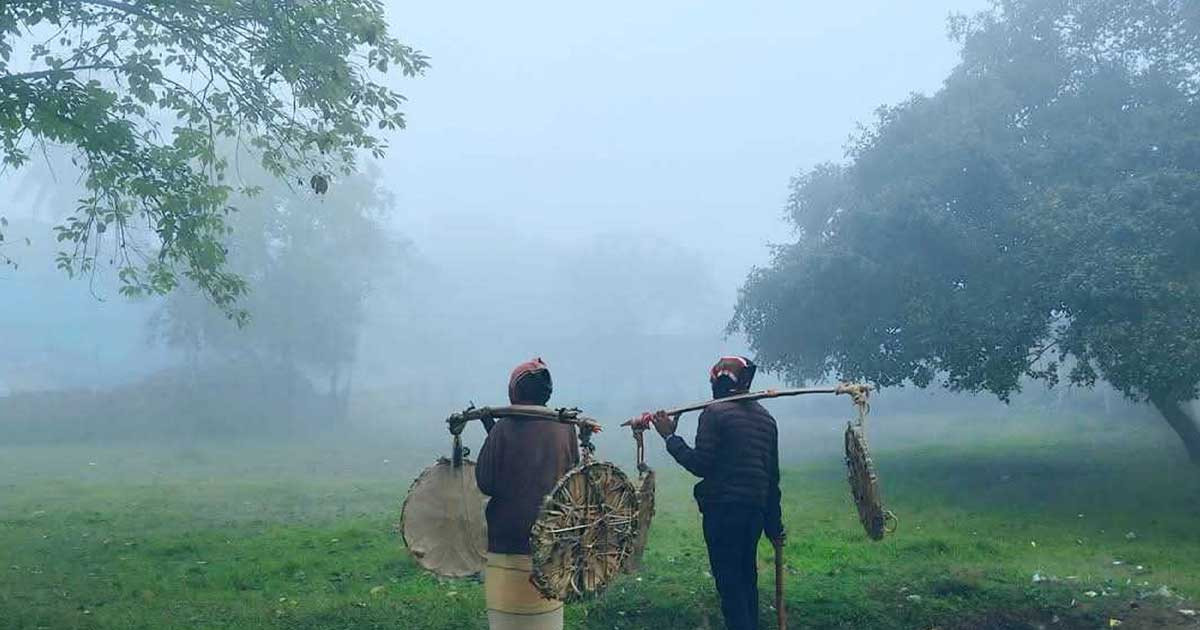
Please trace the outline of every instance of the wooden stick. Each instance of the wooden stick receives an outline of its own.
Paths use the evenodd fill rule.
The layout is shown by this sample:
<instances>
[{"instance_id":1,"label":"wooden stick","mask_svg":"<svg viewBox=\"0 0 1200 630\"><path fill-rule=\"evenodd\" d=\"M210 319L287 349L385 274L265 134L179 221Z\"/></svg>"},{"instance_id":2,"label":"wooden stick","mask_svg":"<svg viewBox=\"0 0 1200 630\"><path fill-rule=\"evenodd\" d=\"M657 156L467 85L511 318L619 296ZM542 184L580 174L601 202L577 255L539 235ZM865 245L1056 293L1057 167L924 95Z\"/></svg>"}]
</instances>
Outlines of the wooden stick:
<instances>
[{"instance_id":1,"label":"wooden stick","mask_svg":"<svg viewBox=\"0 0 1200 630\"><path fill-rule=\"evenodd\" d=\"M784 599L784 578L785 574L784 567L783 545L776 541L772 541L775 552L775 601L777 616L777 625L780 630L786 630L787 620L786 607Z\"/></svg>"},{"instance_id":2,"label":"wooden stick","mask_svg":"<svg viewBox=\"0 0 1200 630\"><path fill-rule=\"evenodd\" d=\"M716 399L676 408L665 410L667 416L678 416L688 412L701 410L711 405L726 402L740 402L812 394L848 394L852 396L860 396L871 390L871 386L859 384L841 384L835 387L811 388L798 388L778 390L767 390L747 393ZM640 417L623 422L622 426L630 426L637 427L642 426Z\"/></svg>"},{"instance_id":3,"label":"wooden stick","mask_svg":"<svg viewBox=\"0 0 1200 630\"><path fill-rule=\"evenodd\" d=\"M509 405L497 407L484 407L472 408L453 414L445 421L452 426L464 424L468 421L510 417L523 417L549 420L577 426L595 433L601 431L601 426L598 421L583 415L576 409L566 409L558 410L542 406L530 405Z\"/></svg>"}]
</instances>

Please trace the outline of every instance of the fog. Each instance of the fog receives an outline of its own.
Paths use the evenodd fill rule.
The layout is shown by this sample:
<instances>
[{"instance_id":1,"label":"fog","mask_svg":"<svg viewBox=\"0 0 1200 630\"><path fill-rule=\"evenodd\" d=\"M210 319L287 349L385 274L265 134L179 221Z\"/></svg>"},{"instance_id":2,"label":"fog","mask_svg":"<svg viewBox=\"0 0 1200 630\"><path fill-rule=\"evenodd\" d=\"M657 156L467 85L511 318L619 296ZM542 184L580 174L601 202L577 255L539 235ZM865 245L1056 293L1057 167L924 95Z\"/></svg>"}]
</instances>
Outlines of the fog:
<instances>
[{"instance_id":1,"label":"fog","mask_svg":"<svg viewBox=\"0 0 1200 630\"><path fill-rule=\"evenodd\" d=\"M934 92L958 58L944 26L950 13L982 10L985 1L900 3L875 0L846 3L769 2L723 7L677 2L604 4L588 7L561 4L389 3L390 19L398 35L430 54L434 68L424 77L396 82L407 98L408 129L394 136L386 159L372 166L379 195L391 198L390 210L370 219L389 238L389 255L365 258L345 268L372 279L344 355L332 362L332 376L292 364L318 395L329 389L347 395L329 423L366 429L425 426L465 404L503 404L508 370L528 357L543 356L556 378L553 404L576 405L610 422L644 409L687 402L707 396L706 369L718 355L746 351L742 338L724 333L739 287L752 267L769 261L771 244L790 236L782 215L787 182L798 170L842 157L848 133L878 108L918 92ZM21 267L0 271L0 326L7 333L0 351L0 395L30 396L7 414L43 415L49 392L74 391L82 407L138 397L139 384L187 363L187 352L162 340L152 324L165 299L128 300L118 295L115 271L102 265L93 278L70 279L54 268L53 224L74 209L75 175L52 146L46 159L0 178L0 194L12 223L9 252ZM300 196L312 212L340 213L349 195L337 180L326 197ZM201 418L228 416L245 401L216 388L202 391L213 403ZM270 317L251 311L252 325L240 333L214 312L206 325L253 337ZM217 437L234 422L200 420L185 435ZM942 395L904 393L908 407L941 405ZM323 255L342 263L359 253L351 240ZM260 413L268 413L273 395L250 389ZM1083 402L1111 406L1117 397L1104 390ZM238 353L227 349L206 359L218 368ZM982 398L968 404L995 414L999 404ZM1036 401L1076 395L1046 392L1036 386ZM82 433L95 439L106 434L91 415L93 428ZM807 402L792 409L843 409ZM779 384L764 374L759 385Z\"/></svg>"}]
</instances>

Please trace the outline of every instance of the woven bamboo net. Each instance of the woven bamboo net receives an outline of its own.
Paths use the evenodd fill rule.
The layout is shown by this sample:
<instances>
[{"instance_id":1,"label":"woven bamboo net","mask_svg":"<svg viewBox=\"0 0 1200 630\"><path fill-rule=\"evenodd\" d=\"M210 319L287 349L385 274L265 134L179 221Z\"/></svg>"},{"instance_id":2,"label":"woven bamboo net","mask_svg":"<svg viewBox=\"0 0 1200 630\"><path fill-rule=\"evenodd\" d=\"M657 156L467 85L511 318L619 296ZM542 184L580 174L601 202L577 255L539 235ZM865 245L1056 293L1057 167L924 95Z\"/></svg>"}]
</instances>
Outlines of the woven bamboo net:
<instances>
[{"instance_id":1,"label":"woven bamboo net","mask_svg":"<svg viewBox=\"0 0 1200 630\"><path fill-rule=\"evenodd\" d=\"M545 499L531 532L531 544L534 586L546 597L571 602L601 593L619 573L633 550L639 529L638 491L619 468L608 462L586 462L565 475Z\"/></svg>"},{"instance_id":2,"label":"woven bamboo net","mask_svg":"<svg viewBox=\"0 0 1200 630\"><path fill-rule=\"evenodd\" d=\"M637 483L638 509L638 525L633 547L622 568L624 572L632 574L640 570L651 523L655 513L655 472L647 466L641 465Z\"/></svg>"},{"instance_id":3,"label":"woven bamboo net","mask_svg":"<svg viewBox=\"0 0 1200 630\"><path fill-rule=\"evenodd\" d=\"M858 409L858 418L848 422L845 434L845 460L852 497L858 510L860 521L870 538L877 541L895 530L896 520L894 514L884 508L876 470L870 454L865 435L865 419L869 409L865 394L855 395L855 403Z\"/></svg>"}]
</instances>

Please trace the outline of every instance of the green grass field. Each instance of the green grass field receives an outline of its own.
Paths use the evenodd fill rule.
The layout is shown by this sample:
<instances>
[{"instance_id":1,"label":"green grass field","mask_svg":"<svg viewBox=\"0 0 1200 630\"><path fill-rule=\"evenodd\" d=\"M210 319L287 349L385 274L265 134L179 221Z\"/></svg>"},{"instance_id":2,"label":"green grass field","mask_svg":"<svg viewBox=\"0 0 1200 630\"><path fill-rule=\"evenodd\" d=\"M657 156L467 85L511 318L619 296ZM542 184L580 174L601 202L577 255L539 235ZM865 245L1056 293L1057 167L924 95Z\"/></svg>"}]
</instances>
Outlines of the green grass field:
<instances>
[{"instance_id":1,"label":"green grass field","mask_svg":"<svg viewBox=\"0 0 1200 630\"><path fill-rule=\"evenodd\" d=\"M433 454L398 462L385 446L329 445L169 449L120 447L0 448L0 629L328 629L486 628L481 587L476 581L441 581L421 571L405 553L394 530L404 489ZM1162 445L1025 436L963 446L875 448L889 506L900 516L900 531L879 544L867 540L856 520L836 456L798 462L785 472L785 518L789 528L787 600L792 628L1101 628L1119 620L1124 628L1200 628L1200 619L1179 613L1200 597L1200 475ZM622 578L601 598L568 610L568 628L722 628L688 478L667 462L657 445L651 452L660 475L659 506L641 575ZM764 625L771 628L771 552L764 542L760 553Z\"/></svg>"}]
</instances>

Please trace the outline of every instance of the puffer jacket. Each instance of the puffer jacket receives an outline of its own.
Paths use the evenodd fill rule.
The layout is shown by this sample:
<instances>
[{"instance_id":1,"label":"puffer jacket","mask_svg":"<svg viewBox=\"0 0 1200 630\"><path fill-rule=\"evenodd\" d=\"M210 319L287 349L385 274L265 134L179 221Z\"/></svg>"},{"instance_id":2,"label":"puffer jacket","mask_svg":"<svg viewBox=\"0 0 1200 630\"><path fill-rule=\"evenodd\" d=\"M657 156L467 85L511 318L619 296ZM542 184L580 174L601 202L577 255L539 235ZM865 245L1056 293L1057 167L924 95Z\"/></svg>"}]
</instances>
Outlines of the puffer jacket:
<instances>
[{"instance_id":1,"label":"puffer jacket","mask_svg":"<svg viewBox=\"0 0 1200 630\"><path fill-rule=\"evenodd\" d=\"M764 407L755 401L718 403L710 406L700 415L694 449L688 446L682 437L673 434L666 442L667 450L678 463L701 480L694 488L694 495L702 513L723 505L741 505L762 508L764 512L764 529L767 536L775 537L782 531L780 480L778 456L778 435L776 421Z\"/></svg>"}]
</instances>

